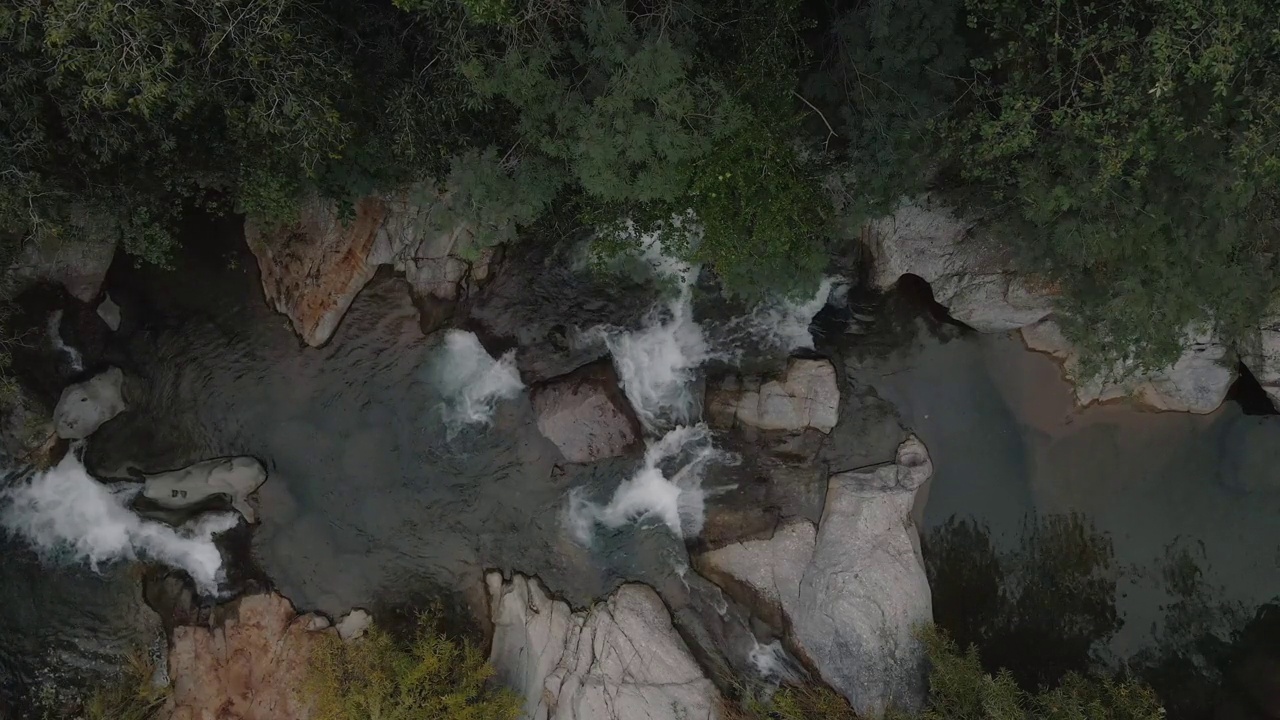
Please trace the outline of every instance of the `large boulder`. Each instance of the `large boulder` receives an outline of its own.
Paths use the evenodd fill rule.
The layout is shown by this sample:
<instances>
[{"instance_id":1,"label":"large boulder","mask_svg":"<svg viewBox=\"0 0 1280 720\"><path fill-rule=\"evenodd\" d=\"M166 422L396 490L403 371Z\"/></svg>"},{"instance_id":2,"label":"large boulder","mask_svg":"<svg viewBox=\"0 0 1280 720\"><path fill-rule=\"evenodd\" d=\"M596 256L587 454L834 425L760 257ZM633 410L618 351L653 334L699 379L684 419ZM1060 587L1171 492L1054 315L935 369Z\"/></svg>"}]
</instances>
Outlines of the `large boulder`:
<instances>
[{"instance_id":1,"label":"large boulder","mask_svg":"<svg viewBox=\"0 0 1280 720\"><path fill-rule=\"evenodd\" d=\"M182 469L146 476L142 494L162 507L176 509L191 507L211 497L224 496L228 498L233 508L242 514L249 523L256 523L256 514L246 498L266 481L267 473L261 464L253 457L227 457L199 462Z\"/></svg>"},{"instance_id":2,"label":"large boulder","mask_svg":"<svg viewBox=\"0 0 1280 720\"><path fill-rule=\"evenodd\" d=\"M1081 374L1078 350L1063 334L1059 325L1051 317L1021 330L1023 340L1030 349L1050 354L1062 362L1064 372L1074 385L1077 401L1081 406L1129 397L1156 410L1188 412L1202 414L1212 412L1220 406L1237 376L1233 354L1209 332L1190 328L1186 331L1182 354L1173 364L1158 371L1141 372L1129 366L1117 366L1107 373L1086 378Z\"/></svg>"},{"instance_id":3,"label":"large boulder","mask_svg":"<svg viewBox=\"0 0 1280 720\"><path fill-rule=\"evenodd\" d=\"M168 657L168 672L173 691L161 713L162 720L308 720L312 715L312 700L305 688L311 650L324 633L335 633L327 619L316 614L298 615L289 600L275 594L247 595L215 610L213 621L207 626L182 625L172 629Z\"/></svg>"},{"instance_id":4,"label":"large boulder","mask_svg":"<svg viewBox=\"0 0 1280 720\"><path fill-rule=\"evenodd\" d=\"M121 369L112 367L84 382L69 386L62 393L54 411L54 426L59 437L66 439L83 439L95 432L100 426L126 409L122 391L124 377Z\"/></svg>"},{"instance_id":5,"label":"large boulder","mask_svg":"<svg viewBox=\"0 0 1280 720\"><path fill-rule=\"evenodd\" d=\"M932 620L931 596L910 512L918 489L931 475L932 465L924 445L912 435L899 447L895 463L835 474L829 480L824 513L817 527L806 520L795 520L779 528L770 539L744 541L707 552L696 560L699 569L722 584L731 595L760 608L762 617L781 616L791 645L834 688L844 695L861 717L877 717L892 707L914 712L923 705L925 694L925 657L914 631Z\"/></svg>"},{"instance_id":6,"label":"large boulder","mask_svg":"<svg viewBox=\"0 0 1280 720\"><path fill-rule=\"evenodd\" d=\"M836 372L830 361L792 358L780 378L766 379L750 376L746 377L730 376L709 388L706 406L713 423L720 428L740 424L763 430L800 431L810 427L828 434L838 423L840 395Z\"/></svg>"},{"instance_id":7,"label":"large boulder","mask_svg":"<svg viewBox=\"0 0 1280 720\"><path fill-rule=\"evenodd\" d=\"M635 446L641 437L641 428L625 397L618 387L616 376L610 364L600 363L535 388L531 395L539 431L556 445L569 463L585 463L621 455Z\"/></svg>"},{"instance_id":8,"label":"large boulder","mask_svg":"<svg viewBox=\"0 0 1280 720\"><path fill-rule=\"evenodd\" d=\"M1242 362L1250 371L1274 404L1280 407L1280 312L1276 312L1263 320L1256 335L1245 340L1239 350Z\"/></svg>"},{"instance_id":9,"label":"large boulder","mask_svg":"<svg viewBox=\"0 0 1280 720\"><path fill-rule=\"evenodd\" d=\"M998 247L973 233L974 224L926 196L903 203L891 216L874 221L868 228L867 239L873 262L873 285L886 290L896 285L901 277L909 274L919 277L929 284L934 300L946 308L951 317L981 332L1002 332L1017 329L1043 319L1052 311L1052 294L1047 287L1015 273L1012 264Z\"/></svg>"},{"instance_id":10,"label":"large boulder","mask_svg":"<svg viewBox=\"0 0 1280 720\"><path fill-rule=\"evenodd\" d=\"M720 717L720 696L711 681L707 679L673 627L667 608L651 587L635 584L625 585L587 611L573 612L566 603L551 598L536 580L516 575L508 582L497 572L486 576L495 633L490 658L500 680L525 697L525 716L531 720L706 720Z\"/></svg>"},{"instance_id":11,"label":"large boulder","mask_svg":"<svg viewBox=\"0 0 1280 720\"><path fill-rule=\"evenodd\" d=\"M8 277L14 284L12 291L19 293L24 285L40 281L46 281L61 284L73 296L85 303L91 302L98 294L114 256L115 243L111 241L77 240L62 238L50 238L40 242L30 241L25 244L10 267Z\"/></svg>"},{"instance_id":12,"label":"large boulder","mask_svg":"<svg viewBox=\"0 0 1280 720\"><path fill-rule=\"evenodd\" d=\"M327 342L356 296L382 264L403 271L416 295L455 300L463 281L487 278L491 251L471 253L471 233L465 226L452 224L446 228L437 227L437 221L444 215L434 212L444 201L432 193L413 188L389 195L364 197L354 204L354 217L342 217L337 203L313 197L303 205L298 221L284 228L265 229L248 220L245 226L246 241L258 260L264 293L269 303L290 319L296 331L308 345L317 346Z\"/></svg>"}]
</instances>

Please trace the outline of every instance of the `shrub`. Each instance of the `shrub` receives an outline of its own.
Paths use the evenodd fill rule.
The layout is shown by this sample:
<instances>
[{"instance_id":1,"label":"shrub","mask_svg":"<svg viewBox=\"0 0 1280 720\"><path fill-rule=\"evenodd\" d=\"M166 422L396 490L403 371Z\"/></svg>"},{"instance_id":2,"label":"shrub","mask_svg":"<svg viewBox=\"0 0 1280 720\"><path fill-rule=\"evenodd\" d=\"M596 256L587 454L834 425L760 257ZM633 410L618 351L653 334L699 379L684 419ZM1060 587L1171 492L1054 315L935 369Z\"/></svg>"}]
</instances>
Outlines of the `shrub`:
<instances>
[{"instance_id":1,"label":"shrub","mask_svg":"<svg viewBox=\"0 0 1280 720\"><path fill-rule=\"evenodd\" d=\"M517 720L521 711L520 699L508 690L491 687L493 672L480 650L468 642L452 640L438 631L434 616L423 615L410 642L400 642L384 630L373 628L364 639L347 644L334 635L327 636L315 645L308 674L308 687L316 701L316 720Z\"/></svg>"},{"instance_id":2,"label":"shrub","mask_svg":"<svg viewBox=\"0 0 1280 720\"><path fill-rule=\"evenodd\" d=\"M1033 692L1021 688L1006 670L991 676L984 669L975 647L964 652L940 630L930 627L920 631L931 665L929 698L926 708L916 720L1116 720L1161 720L1165 714L1150 688L1134 681L1069 674L1055 687ZM729 707L725 713L727 720L858 720L845 700L828 688L814 685L781 688L768 703L749 701ZM912 716L890 712L889 720L909 720Z\"/></svg>"}]
</instances>

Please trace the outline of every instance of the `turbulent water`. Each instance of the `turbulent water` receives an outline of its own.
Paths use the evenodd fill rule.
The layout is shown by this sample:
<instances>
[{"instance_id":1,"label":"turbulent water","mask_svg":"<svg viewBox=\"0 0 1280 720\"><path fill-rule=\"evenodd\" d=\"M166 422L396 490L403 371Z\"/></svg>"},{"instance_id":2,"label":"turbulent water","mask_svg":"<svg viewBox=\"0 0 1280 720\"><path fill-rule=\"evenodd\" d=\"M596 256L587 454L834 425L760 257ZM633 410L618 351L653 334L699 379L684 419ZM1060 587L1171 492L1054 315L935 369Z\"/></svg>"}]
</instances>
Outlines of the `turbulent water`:
<instances>
[{"instance_id":1,"label":"turbulent water","mask_svg":"<svg viewBox=\"0 0 1280 720\"><path fill-rule=\"evenodd\" d=\"M498 402L516 397L524 388L515 365L514 351L508 351L501 359L494 359L483 347L474 333L449 329L445 334L443 346L433 361L434 379L442 394L442 401L439 407L442 420L452 437L468 426L486 426L491 424Z\"/></svg>"},{"instance_id":2,"label":"turbulent water","mask_svg":"<svg viewBox=\"0 0 1280 720\"><path fill-rule=\"evenodd\" d=\"M139 485L108 486L91 477L73 453L69 453L58 465L0 491L0 528L27 541L42 557L54 564L83 562L95 571L111 563L141 559L162 563L188 572L200 593L216 595L223 577L222 558L213 541L214 536L235 527L239 519L235 513L208 514L178 528L140 517L128 506L140 489Z\"/></svg>"}]
</instances>

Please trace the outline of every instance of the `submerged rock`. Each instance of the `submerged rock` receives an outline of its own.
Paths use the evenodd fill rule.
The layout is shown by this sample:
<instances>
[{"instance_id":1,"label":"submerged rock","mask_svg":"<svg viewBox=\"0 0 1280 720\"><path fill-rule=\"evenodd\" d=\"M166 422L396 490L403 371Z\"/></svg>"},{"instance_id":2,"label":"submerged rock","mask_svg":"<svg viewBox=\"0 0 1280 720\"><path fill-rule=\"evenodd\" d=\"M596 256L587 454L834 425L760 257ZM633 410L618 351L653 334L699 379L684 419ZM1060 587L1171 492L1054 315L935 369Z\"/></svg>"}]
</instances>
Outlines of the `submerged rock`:
<instances>
[{"instance_id":1,"label":"submerged rock","mask_svg":"<svg viewBox=\"0 0 1280 720\"><path fill-rule=\"evenodd\" d=\"M537 580L516 575L508 582L496 571L486 578L491 601L494 636L490 659L500 679L525 697L525 715L532 720L706 720L720 717L720 696L711 681L707 679L673 627L667 608L651 587L635 584L623 585L608 598L586 611L573 612L566 603L551 598Z\"/></svg>"},{"instance_id":2,"label":"submerged rock","mask_svg":"<svg viewBox=\"0 0 1280 720\"><path fill-rule=\"evenodd\" d=\"M470 231L463 226L436 227L436 211L442 201L433 194L407 190L387 196L368 196L354 203L354 217L342 218L336 203L314 197L303 206L298 222L281 229L265 229L246 221L245 240L258 260L264 293L269 303L290 318L295 330L308 345L317 346L327 342L356 296L381 265L391 265L403 272L416 294L447 300L457 299L460 284L467 279L480 280L487 277L491 251L470 252Z\"/></svg>"},{"instance_id":3,"label":"submerged rock","mask_svg":"<svg viewBox=\"0 0 1280 720\"><path fill-rule=\"evenodd\" d=\"M210 626L178 626L172 630L168 658L168 671L173 691L161 713L162 720L305 720L311 717L312 698L304 691L312 647L326 633L335 632L326 618L314 614L298 615L289 600L275 594L248 595L216 609Z\"/></svg>"},{"instance_id":4,"label":"submerged rock","mask_svg":"<svg viewBox=\"0 0 1280 720\"><path fill-rule=\"evenodd\" d=\"M102 425L127 408L122 395L123 371L113 367L84 382L69 386L63 392L54 411L54 423L58 436L65 439L82 439L88 437Z\"/></svg>"},{"instance_id":5,"label":"submerged rock","mask_svg":"<svg viewBox=\"0 0 1280 720\"><path fill-rule=\"evenodd\" d=\"M1051 318L1022 329L1023 340L1030 349L1050 354L1062 361L1064 372L1074 385L1077 402L1082 405L1124 398L1132 398L1154 409L1204 414L1212 412L1221 405L1236 377L1233 359L1228 349L1209 333L1187 329L1183 353L1171 366L1155 372L1138 372L1126 367L1116 367L1110 375L1084 379L1078 377L1080 360L1077 349L1066 339L1057 323Z\"/></svg>"},{"instance_id":6,"label":"submerged rock","mask_svg":"<svg viewBox=\"0 0 1280 720\"><path fill-rule=\"evenodd\" d=\"M539 431L556 445L569 463L585 463L622 455L639 441L641 430L639 423L619 388L612 366L607 363L589 367L536 388L531 395Z\"/></svg>"},{"instance_id":7,"label":"submerged rock","mask_svg":"<svg viewBox=\"0 0 1280 720\"><path fill-rule=\"evenodd\" d=\"M764 430L801 431L809 427L828 434L838 423L840 395L835 369L830 361L792 358L780 378L765 380L753 377L739 378L731 375L709 391L706 403L712 422L719 427L731 427L737 423Z\"/></svg>"},{"instance_id":8,"label":"submerged rock","mask_svg":"<svg viewBox=\"0 0 1280 720\"><path fill-rule=\"evenodd\" d=\"M1052 310L1052 293L1045 287L1013 272L1012 264L995 247L972 235L973 223L958 216L951 210L926 197L903 203L893 215L873 222L869 227L868 242L874 265L873 284L883 290L891 289L905 274L915 275L929 284L934 300L946 308L951 317L981 332L1002 332L1017 329L1045 318Z\"/></svg>"},{"instance_id":9,"label":"submerged rock","mask_svg":"<svg viewBox=\"0 0 1280 720\"><path fill-rule=\"evenodd\" d=\"M782 525L770 539L744 541L707 552L697 559L699 569L722 584L729 593L762 609L761 615L789 628L788 641L825 681L844 695L860 716L877 717L892 707L912 711L920 709L925 698L925 656L913 632L933 620L931 595L910 514L917 489L932 475L932 465L924 445L913 435L900 445L895 463L837 474L830 478L823 516L817 527L803 519Z\"/></svg>"},{"instance_id":10,"label":"submerged rock","mask_svg":"<svg viewBox=\"0 0 1280 720\"><path fill-rule=\"evenodd\" d=\"M250 523L256 522L256 514L247 500L248 496L266 481L267 473L261 464L253 457L233 457L202 461L182 469L146 476L142 495L167 509L181 509L195 505L213 496L223 495L228 497L232 506Z\"/></svg>"}]
</instances>

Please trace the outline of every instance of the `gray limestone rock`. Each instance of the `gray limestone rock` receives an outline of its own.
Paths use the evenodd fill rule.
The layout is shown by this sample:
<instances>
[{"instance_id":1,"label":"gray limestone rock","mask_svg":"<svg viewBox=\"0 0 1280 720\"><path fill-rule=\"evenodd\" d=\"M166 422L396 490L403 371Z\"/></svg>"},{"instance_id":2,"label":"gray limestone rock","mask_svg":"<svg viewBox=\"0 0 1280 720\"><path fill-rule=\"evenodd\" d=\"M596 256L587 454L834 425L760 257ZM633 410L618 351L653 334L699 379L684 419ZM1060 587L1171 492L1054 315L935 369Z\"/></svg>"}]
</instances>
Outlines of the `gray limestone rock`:
<instances>
[{"instance_id":1,"label":"gray limestone rock","mask_svg":"<svg viewBox=\"0 0 1280 720\"><path fill-rule=\"evenodd\" d=\"M189 507L213 496L222 495L229 497L233 508L241 513L249 523L256 522L256 514L247 501L248 496L266 481L267 473L260 463L252 457L231 457L202 461L182 469L146 476L142 495L165 508L178 509Z\"/></svg>"},{"instance_id":2,"label":"gray limestone rock","mask_svg":"<svg viewBox=\"0 0 1280 720\"><path fill-rule=\"evenodd\" d=\"M801 519L780 527L772 538L731 544L699 556L697 566L741 599L762 608L764 618L780 614L789 628L789 639L825 681L844 695L861 717L877 717L891 707L912 711L920 709L925 697L925 656L913 632L920 626L932 622L931 596L910 512L918 488L931 476L932 466L925 446L913 435L900 445L895 463L841 473L830 478L823 518L818 526Z\"/></svg>"},{"instance_id":3,"label":"gray limestone rock","mask_svg":"<svg viewBox=\"0 0 1280 720\"><path fill-rule=\"evenodd\" d=\"M507 582L496 572L486 577L495 632L490 658L500 680L525 697L525 717L534 720L712 720L719 717L720 697L712 682L707 679L673 627L668 610L651 587L635 584L625 585L587 611L573 612L564 602L551 598L536 580L517 575Z\"/></svg>"},{"instance_id":4,"label":"gray limestone rock","mask_svg":"<svg viewBox=\"0 0 1280 720\"><path fill-rule=\"evenodd\" d=\"M84 382L69 386L62 393L54 411L54 424L58 436L65 439L83 439L95 432L101 425L125 410L127 406L122 395L123 371L113 367Z\"/></svg>"},{"instance_id":5,"label":"gray limestone rock","mask_svg":"<svg viewBox=\"0 0 1280 720\"><path fill-rule=\"evenodd\" d=\"M773 379L743 378L730 377L710 391L706 403L713 425L728 427L736 423L764 430L801 431L810 427L827 434L838 424L840 395L835 369L830 361L792 358L781 376Z\"/></svg>"}]
</instances>

